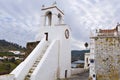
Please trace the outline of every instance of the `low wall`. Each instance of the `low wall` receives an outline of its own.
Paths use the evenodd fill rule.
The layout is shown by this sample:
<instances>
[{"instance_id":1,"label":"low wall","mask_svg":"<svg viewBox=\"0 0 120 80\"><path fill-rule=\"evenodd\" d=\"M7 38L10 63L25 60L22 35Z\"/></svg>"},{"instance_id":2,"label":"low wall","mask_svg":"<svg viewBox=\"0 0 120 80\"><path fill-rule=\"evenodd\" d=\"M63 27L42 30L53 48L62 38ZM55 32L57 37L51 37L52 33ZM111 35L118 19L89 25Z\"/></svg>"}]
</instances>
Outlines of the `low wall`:
<instances>
[{"instance_id":1,"label":"low wall","mask_svg":"<svg viewBox=\"0 0 120 80\"><path fill-rule=\"evenodd\" d=\"M10 74L6 74L8 75L2 75L0 76L0 80L14 80L14 75Z\"/></svg>"},{"instance_id":2,"label":"low wall","mask_svg":"<svg viewBox=\"0 0 120 80\"><path fill-rule=\"evenodd\" d=\"M84 68L72 68L71 70L71 74L74 75L74 74L83 73L85 71Z\"/></svg>"}]
</instances>

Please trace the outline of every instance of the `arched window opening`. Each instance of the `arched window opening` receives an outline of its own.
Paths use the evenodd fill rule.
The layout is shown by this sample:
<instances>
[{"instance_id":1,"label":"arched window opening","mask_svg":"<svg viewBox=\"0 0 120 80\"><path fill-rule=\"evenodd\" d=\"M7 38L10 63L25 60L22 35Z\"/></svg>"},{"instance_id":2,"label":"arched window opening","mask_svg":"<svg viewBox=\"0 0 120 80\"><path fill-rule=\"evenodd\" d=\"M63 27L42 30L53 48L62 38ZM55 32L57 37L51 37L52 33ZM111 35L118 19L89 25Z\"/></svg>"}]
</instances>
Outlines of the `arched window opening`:
<instances>
[{"instance_id":1,"label":"arched window opening","mask_svg":"<svg viewBox=\"0 0 120 80\"><path fill-rule=\"evenodd\" d=\"M62 22L62 18L61 14L58 14L58 24L61 24Z\"/></svg>"},{"instance_id":2,"label":"arched window opening","mask_svg":"<svg viewBox=\"0 0 120 80\"><path fill-rule=\"evenodd\" d=\"M49 10L46 14L46 18L45 25L47 26L51 26L52 20L52 14Z\"/></svg>"}]
</instances>

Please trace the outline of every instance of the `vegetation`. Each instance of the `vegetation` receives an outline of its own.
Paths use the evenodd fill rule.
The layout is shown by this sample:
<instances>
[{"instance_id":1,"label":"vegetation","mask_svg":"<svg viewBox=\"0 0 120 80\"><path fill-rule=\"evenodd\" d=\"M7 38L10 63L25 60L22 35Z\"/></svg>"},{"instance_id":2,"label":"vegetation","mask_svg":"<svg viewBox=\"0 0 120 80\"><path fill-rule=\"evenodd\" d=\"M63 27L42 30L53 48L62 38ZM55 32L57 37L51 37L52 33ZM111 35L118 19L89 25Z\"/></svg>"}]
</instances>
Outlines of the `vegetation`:
<instances>
[{"instance_id":1,"label":"vegetation","mask_svg":"<svg viewBox=\"0 0 120 80\"><path fill-rule=\"evenodd\" d=\"M15 43L9 42L5 40L0 40L0 52L8 52L10 50L16 50L21 51L25 51L25 47L23 47Z\"/></svg>"},{"instance_id":2,"label":"vegetation","mask_svg":"<svg viewBox=\"0 0 120 80\"><path fill-rule=\"evenodd\" d=\"M7 57L10 56L8 57L13 56L20 57L24 57L24 55L19 54L15 54L11 52L0 52L0 57L7 56Z\"/></svg>"},{"instance_id":3,"label":"vegetation","mask_svg":"<svg viewBox=\"0 0 120 80\"><path fill-rule=\"evenodd\" d=\"M0 75L7 74L11 72L18 64L20 64L21 61L19 60L14 60L12 59L8 61L7 58L6 60L0 61Z\"/></svg>"},{"instance_id":4,"label":"vegetation","mask_svg":"<svg viewBox=\"0 0 120 80\"><path fill-rule=\"evenodd\" d=\"M11 72L14 68L22 62L22 60L15 60L15 56L22 57L24 56L22 55L17 55L11 52L8 51L13 50L14 51L15 50L16 51L25 52L25 47L23 47L15 43L9 42L5 40L0 40L0 57L6 56L6 58L0 60L0 75L7 74Z\"/></svg>"},{"instance_id":5,"label":"vegetation","mask_svg":"<svg viewBox=\"0 0 120 80\"><path fill-rule=\"evenodd\" d=\"M0 57L7 56L14 56L15 54L11 52L0 52Z\"/></svg>"}]
</instances>

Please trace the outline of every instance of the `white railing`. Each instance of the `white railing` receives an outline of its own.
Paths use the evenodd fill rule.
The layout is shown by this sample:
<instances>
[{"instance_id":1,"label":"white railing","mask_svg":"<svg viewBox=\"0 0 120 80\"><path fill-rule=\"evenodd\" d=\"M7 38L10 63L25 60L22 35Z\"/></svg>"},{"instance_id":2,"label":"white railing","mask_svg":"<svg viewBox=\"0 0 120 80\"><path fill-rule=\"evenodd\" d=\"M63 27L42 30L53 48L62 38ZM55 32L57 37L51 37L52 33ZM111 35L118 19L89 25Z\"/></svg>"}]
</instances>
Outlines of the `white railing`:
<instances>
[{"instance_id":1,"label":"white railing","mask_svg":"<svg viewBox=\"0 0 120 80\"><path fill-rule=\"evenodd\" d=\"M58 52L59 48L58 50L59 43L60 42L56 40L52 42L45 53L42 59L41 58L41 62L40 62L35 70L31 76L31 80L56 80L57 76L58 64Z\"/></svg>"},{"instance_id":2,"label":"white railing","mask_svg":"<svg viewBox=\"0 0 120 80\"><path fill-rule=\"evenodd\" d=\"M45 39L44 37L36 47L25 60L26 61L24 61L19 65L18 66L18 67L13 70L10 74L14 74L15 76L15 80L24 80L25 76L26 76L30 69L33 65L37 58L42 54L42 49L43 51L44 47L47 43L45 40Z\"/></svg>"}]
</instances>

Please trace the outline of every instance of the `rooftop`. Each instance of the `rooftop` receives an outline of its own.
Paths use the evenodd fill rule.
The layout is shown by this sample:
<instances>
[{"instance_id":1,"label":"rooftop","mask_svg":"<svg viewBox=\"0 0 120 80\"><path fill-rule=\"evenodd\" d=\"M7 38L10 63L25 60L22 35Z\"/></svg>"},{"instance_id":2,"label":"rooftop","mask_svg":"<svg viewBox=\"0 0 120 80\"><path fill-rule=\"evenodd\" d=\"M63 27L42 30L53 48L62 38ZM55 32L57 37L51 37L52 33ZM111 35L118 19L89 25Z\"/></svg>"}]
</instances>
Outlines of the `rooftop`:
<instances>
[{"instance_id":1,"label":"rooftop","mask_svg":"<svg viewBox=\"0 0 120 80\"><path fill-rule=\"evenodd\" d=\"M99 32L100 33L112 33L117 32L117 28L113 29L103 29L105 30L100 29Z\"/></svg>"}]
</instances>

